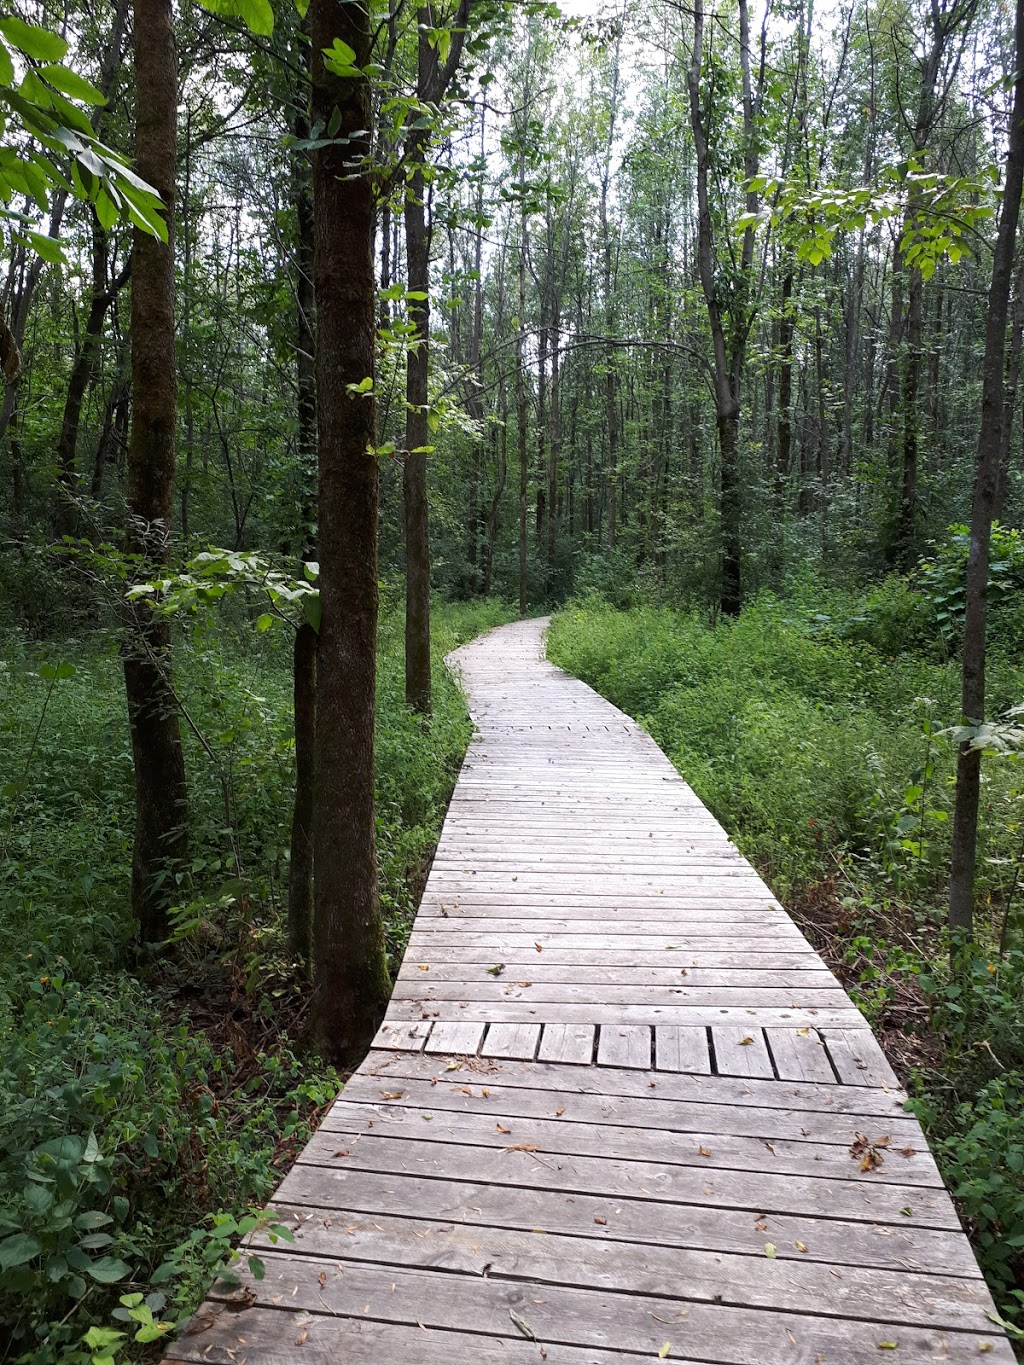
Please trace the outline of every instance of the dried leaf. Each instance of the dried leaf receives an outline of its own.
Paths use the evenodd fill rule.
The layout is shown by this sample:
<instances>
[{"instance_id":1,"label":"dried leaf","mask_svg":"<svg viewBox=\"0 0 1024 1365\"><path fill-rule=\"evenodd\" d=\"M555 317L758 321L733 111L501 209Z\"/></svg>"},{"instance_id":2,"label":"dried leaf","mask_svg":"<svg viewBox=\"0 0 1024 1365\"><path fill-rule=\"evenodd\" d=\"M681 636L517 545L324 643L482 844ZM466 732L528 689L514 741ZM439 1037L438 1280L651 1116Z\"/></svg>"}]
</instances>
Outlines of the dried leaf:
<instances>
[{"instance_id":1,"label":"dried leaf","mask_svg":"<svg viewBox=\"0 0 1024 1365\"><path fill-rule=\"evenodd\" d=\"M803 1253L807 1253L808 1249L807 1245L803 1242L799 1240L795 1241L795 1246L798 1252Z\"/></svg>"},{"instance_id":2,"label":"dried leaf","mask_svg":"<svg viewBox=\"0 0 1024 1365\"><path fill-rule=\"evenodd\" d=\"M751 1036L744 1036L740 1041L740 1045L749 1045L754 1043L754 1038Z\"/></svg>"},{"instance_id":3,"label":"dried leaf","mask_svg":"<svg viewBox=\"0 0 1024 1365\"><path fill-rule=\"evenodd\" d=\"M603 1217L599 1216L594 1216L594 1223L598 1225L605 1226L607 1225L607 1219Z\"/></svg>"},{"instance_id":4,"label":"dried leaf","mask_svg":"<svg viewBox=\"0 0 1024 1365\"><path fill-rule=\"evenodd\" d=\"M503 1126L499 1123L496 1123L496 1130L500 1133L505 1134L509 1134L512 1130Z\"/></svg>"},{"instance_id":5,"label":"dried leaf","mask_svg":"<svg viewBox=\"0 0 1024 1365\"><path fill-rule=\"evenodd\" d=\"M514 1311L510 1310L509 1315L512 1322L523 1336L532 1341L537 1341L536 1334L525 1320Z\"/></svg>"},{"instance_id":6,"label":"dried leaf","mask_svg":"<svg viewBox=\"0 0 1024 1365\"><path fill-rule=\"evenodd\" d=\"M417 970L421 971L426 972L430 970L429 964L417 964Z\"/></svg>"},{"instance_id":7,"label":"dried leaf","mask_svg":"<svg viewBox=\"0 0 1024 1365\"><path fill-rule=\"evenodd\" d=\"M304 1327L298 1334L295 1339L295 1345L300 1346L304 1345L308 1339L308 1332Z\"/></svg>"},{"instance_id":8,"label":"dried leaf","mask_svg":"<svg viewBox=\"0 0 1024 1365\"><path fill-rule=\"evenodd\" d=\"M711 1157L713 1152L709 1149L701 1144L698 1148L699 1154L704 1157Z\"/></svg>"},{"instance_id":9,"label":"dried leaf","mask_svg":"<svg viewBox=\"0 0 1024 1365\"><path fill-rule=\"evenodd\" d=\"M333 1156L336 1158L341 1158L346 1157L350 1154L348 1149L340 1149L334 1152Z\"/></svg>"},{"instance_id":10,"label":"dried leaf","mask_svg":"<svg viewBox=\"0 0 1024 1365\"><path fill-rule=\"evenodd\" d=\"M542 944L536 941L534 945L537 952L542 952L543 950Z\"/></svg>"},{"instance_id":11,"label":"dried leaf","mask_svg":"<svg viewBox=\"0 0 1024 1365\"><path fill-rule=\"evenodd\" d=\"M388 1092L382 1091L381 1096L385 1101L396 1100L402 1098L403 1092L399 1090L399 1091Z\"/></svg>"},{"instance_id":12,"label":"dried leaf","mask_svg":"<svg viewBox=\"0 0 1024 1365\"><path fill-rule=\"evenodd\" d=\"M565 1105L559 1105L555 1111L555 1116L560 1117L564 1114L565 1110Z\"/></svg>"},{"instance_id":13,"label":"dried leaf","mask_svg":"<svg viewBox=\"0 0 1024 1365\"><path fill-rule=\"evenodd\" d=\"M538 1144L524 1143L507 1147L503 1150L507 1152L517 1152L534 1153L540 1150Z\"/></svg>"}]
</instances>

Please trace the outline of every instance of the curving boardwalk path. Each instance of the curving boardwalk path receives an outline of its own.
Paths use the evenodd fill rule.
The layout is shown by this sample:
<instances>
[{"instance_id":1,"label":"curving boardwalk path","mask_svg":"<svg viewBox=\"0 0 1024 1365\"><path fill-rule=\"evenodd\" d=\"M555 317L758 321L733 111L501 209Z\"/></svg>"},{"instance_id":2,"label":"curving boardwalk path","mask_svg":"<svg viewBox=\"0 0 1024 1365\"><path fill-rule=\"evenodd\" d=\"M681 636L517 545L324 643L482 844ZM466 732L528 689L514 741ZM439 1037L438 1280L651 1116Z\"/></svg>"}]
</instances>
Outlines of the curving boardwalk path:
<instances>
[{"instance_id":1,"label":"curving boardwalk path","mask_svg":"<svg viewBox=\"0 0 1024 1365\"><path fill-rule=\"evenodd\" d=\"M170 1354L175 1361L379 1365L629 1365L661 1359L718 1365L841 1365L1014 1360L1011 1348L986 1316L993 1306L919 1127L865 1021L766 887L648 736L620 711L543 660L543 621L496 629L455 654L479 729L456 789L387 1020L368 1056L275 1196L272 1212L297 1233L293 1247L255 1237L267 1276L207 1305Z\"/></svg>"}]
</instances>

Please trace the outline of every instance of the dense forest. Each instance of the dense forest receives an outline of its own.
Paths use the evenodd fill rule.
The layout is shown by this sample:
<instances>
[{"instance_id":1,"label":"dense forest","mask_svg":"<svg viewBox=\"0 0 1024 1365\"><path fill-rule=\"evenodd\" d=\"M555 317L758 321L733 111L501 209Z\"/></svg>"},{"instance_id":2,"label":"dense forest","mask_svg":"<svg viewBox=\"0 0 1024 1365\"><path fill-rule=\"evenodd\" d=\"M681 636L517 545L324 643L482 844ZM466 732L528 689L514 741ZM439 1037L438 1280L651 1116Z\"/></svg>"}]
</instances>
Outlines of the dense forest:
<instances>
[{"instance_id":1,"label":"dense forest","mask_svg":"<svg viewBox=\"0 0 1024 1365\"><path fill-rule=\"evenodd\" d=\"M1021 717L1024 701L1024 251L1018 229L1024 165L1024 0L846 0L817 11L812 0L643 0L639 3L349 0L30 0L0 15L0 367L0 1357L97 1365L144 1355L188 1318L379 1024L472 724L443 656L461 641L516 616L553 613L550 656L643 722L795 915L876 1027L922 1119L1010 1331L1024 1339L1024 1110Z\"/></svg>"}]
</instances>

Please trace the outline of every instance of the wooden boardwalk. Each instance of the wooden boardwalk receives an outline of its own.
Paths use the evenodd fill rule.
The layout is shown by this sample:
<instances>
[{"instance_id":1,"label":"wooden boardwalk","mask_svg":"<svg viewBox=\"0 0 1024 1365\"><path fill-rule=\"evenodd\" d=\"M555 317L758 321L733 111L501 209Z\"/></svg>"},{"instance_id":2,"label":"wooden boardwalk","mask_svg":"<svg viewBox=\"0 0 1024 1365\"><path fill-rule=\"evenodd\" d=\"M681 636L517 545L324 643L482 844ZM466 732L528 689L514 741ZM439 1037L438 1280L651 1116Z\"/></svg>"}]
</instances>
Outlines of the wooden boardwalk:
<instances>
[{"instance_id":1,"label":"wooden boardwalk","mask_svg":"<svg viewBox=\"0 0 1024 1365\"><path fill-rule=\"evenodd\" d=\"M1013 1361L1011 1348L986 1315L993 1305L917 1122L863 1018L766 887L648 736L609 703L543 660L542 621L494 630L456 654L478 728L455 793L391 1007L376 1044L277 1193L271 1209L297 1236L293 1247L255 1237L267 1276L207 1304L169 1355L177 1362L336 1362L343 1365L633 1365L660 1359L720 1365L858 1365L862 1362Z\"/></svg>"}]
</instances>

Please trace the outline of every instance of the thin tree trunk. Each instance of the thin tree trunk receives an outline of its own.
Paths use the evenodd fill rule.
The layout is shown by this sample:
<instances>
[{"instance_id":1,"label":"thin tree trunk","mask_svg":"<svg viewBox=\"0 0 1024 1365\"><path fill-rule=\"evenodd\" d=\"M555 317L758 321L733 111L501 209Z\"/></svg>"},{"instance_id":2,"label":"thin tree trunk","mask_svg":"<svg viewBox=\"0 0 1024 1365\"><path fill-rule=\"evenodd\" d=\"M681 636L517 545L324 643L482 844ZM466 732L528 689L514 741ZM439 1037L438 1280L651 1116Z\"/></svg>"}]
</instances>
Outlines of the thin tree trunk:
<instances>
[{"instance_id":1,"label":"thin tree trunk","mask_svg":"<svg viewBox=\"0 0 1024 1365\"><path fill-rule=\"evenodd\" d=\"M404 211L409 291L411 295L408 306L410 325L415 328L416 341L407 351L407 376L406 450L403 469L405 524L406 610L405 623L405 694L407 704L421 714L430 714L431 703L430 606L430 557L427 480L429 346L429 266L430 242L425 203L426 184L423 166L426 144L420 133L410 135L410 158L415 164L407 191Z\"/></svg>"},{"instance_id":2,"label":"thin tree trunk","mask_svg":"<svg viewBox=\"0 0 1024 1365\"><path fill-rule=\"evenodd\" d=\"M1016 0L1014 90L1005 176L988 302L981 416L966 581L961 707L964 724L982 723L985 713L986 615L991 529L997 493L1002 424L1004 413L1004 364L1010 289L1024 175L1024 0ZM966 938L973 934L974 886L980 794L981 753L966 740L959 746L952 837L952 858L948 921L954 934Z\"/></svg>"},{"instance_id":3,"label":"thin tree trunk","mask_svg":"<svg viewBox=\"0 0 1024 1365\"><path fill-rule=\"evenodd\" d=\"M288 943L293 956L307 968L311 964L314 894L315 732L318 634L307 621L302 623L296 635L293 653L293 687L295 755L295 785L290 841L288 924ZM314 257L315 241L312 189L307 162L298 153L294 159L292 190L296 221L296 412L303 563L316 557L313 529L316 520L315 489L317 449L316 410ZM301 141L309 139L307 68L309 44L300 40L293 49L304 69L295 92L294 136Z\"/></svg>"},{"instance_id":4,"label":"thin tree trunk","mask_svg":"<svg viewBox=\"0 0 1024 1365\"><path fill-rule=\"evenodd\" d=\"M375 377L376 306L373 252L375 209L371 171L351 169L370 166L373 112L369 80L363 76L343 78L326 71L322 53L339 39L353 49L361 69L371 60L372 38L368 9L341 0L313 0L309 11L312 41L312 122L326 124L337 117L339 140L313 152L315 256L317 418L319 435L318 524L321 615L318 654L315 739L316 801L314 816L315 906L313 940L314 982L310 1021L312 1041L331 1059L351 1060L367 1047L384 1012L390 991L382 913L378 897L374 797L375 775L374 736L378 594L377 550L378 468L372 449L376 440L376 404L373 395L354 397L347 387Z\"/></svg>"},{"instance_id":5,"label":"thin tree trunk","mask_svg":"<svg viewBox=\"0 0 1024 1365\"><path fill-rule=\"evenodd\" d=\"M177 98L177 69L172 0L134 0L135 79L137 88L135 170L160 193L165 207L168 243L135 230L132 260L131 347L133 407L129 450L127 548L142 558L142 573L157 571L169 562L174 480L176 406L173 245ZM172 879L168 873L187 853L187 792L177 704L171 680L170 625L139 604L127 610L124 661L127 702L135 771L136 817L132 872L132 907L144 944L166 939Z\"/></svg>"}]
</instances>

